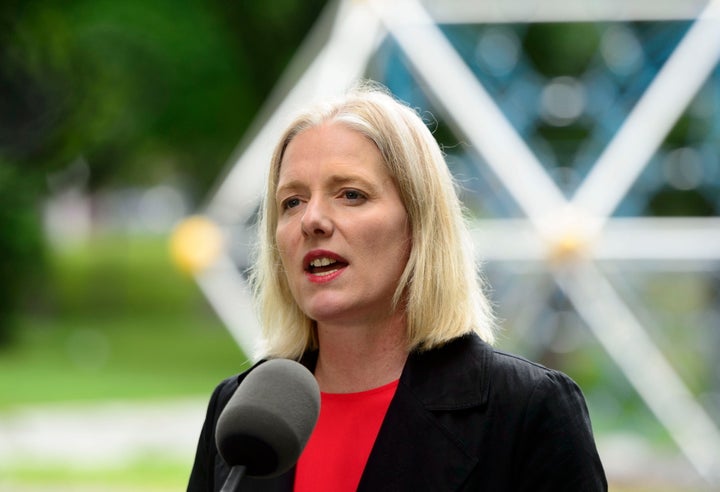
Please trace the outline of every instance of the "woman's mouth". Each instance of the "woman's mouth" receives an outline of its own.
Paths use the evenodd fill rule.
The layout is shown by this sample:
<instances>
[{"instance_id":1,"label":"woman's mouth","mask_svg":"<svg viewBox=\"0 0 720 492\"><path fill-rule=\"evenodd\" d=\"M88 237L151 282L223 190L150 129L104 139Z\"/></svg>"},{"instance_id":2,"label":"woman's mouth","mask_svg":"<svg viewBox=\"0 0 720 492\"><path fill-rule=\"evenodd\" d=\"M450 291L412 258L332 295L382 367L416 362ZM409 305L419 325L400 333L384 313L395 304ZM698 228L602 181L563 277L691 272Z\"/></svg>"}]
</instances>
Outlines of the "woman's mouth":
<instances>
[{"instance_id":1,"label":"woman's mouth","mask_svg":"<svg viewBox=\"0 0 720 492\"><path fill-rule=\"evenodd\" d=\"M347 263L344 263L332 258L324 257L319 257L311 260L307 268L308 273L318 276L327 276L347 266Z\"/></svg>"},{"instance_id":2,"label":"woman's mouth","mask_svg":"<svg viewBox=\"0 0 720 492\"><path fill-rule=\"evenodd\" d=\"M338 254L328 250L317 249L307 253L303 259L304 269L308 280L314 283L325 283L333 280L342 274L349 264L347 260Z\"/></svg>"}]
</instances>

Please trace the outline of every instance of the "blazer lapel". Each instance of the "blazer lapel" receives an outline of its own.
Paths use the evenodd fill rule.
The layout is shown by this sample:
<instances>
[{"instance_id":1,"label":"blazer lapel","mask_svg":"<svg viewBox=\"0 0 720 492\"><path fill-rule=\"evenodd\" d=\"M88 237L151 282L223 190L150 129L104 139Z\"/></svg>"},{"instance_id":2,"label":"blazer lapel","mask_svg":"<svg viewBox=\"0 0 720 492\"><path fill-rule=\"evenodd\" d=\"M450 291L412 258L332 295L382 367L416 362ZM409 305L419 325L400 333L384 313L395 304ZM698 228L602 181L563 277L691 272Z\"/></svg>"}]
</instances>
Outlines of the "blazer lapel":
<instances>
[{"instance_id":1,"label":"blazer lapel","mask_svg":"<svg viewBox=\"0 0 720 492\"><path fill-rule=\"evenodd\" d=\"M470 451L475 446L468 442L460 420L464 410L480 407L487 403L489 387L485 371L493 352L478 338L472 334L453 341L440 348L425 352L411 354L401 377L399 385L382 425L359 485L358 491L399 490L458 490L478 463L477 455Z\"/></svg>"}]
</instances>

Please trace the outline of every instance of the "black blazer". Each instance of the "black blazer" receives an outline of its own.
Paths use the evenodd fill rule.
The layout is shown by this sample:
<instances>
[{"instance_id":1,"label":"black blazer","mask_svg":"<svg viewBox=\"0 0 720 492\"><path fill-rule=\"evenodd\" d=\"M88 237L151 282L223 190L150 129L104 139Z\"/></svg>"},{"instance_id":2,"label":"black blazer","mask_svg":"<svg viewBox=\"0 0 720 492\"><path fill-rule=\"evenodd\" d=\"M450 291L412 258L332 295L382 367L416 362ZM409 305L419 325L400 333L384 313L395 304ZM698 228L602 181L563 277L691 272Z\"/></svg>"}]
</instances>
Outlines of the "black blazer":
<instances>
[{"instance_id":1,"label":"black blazer","mask_svg":"<svg viewBox=\"0 0 720 492\"><path fill-rule=\"evenodd\" d=\"M576 384L567 376L516 356L496 351L473 334L455 339L438 349L410 354L358 486L358 491L569 491L607 491L607 483L594 441L588 413L582 393ZM218 416L246 373L224 380L212 394L187 491L219 491L230 470L216 451L214 431ZM293 469L281 476L271 479L243 479L241 491L292 491L294 473ZM312 370L316 360L316 354L308 354L301 361Z\"/></svg>"}]
</instances>

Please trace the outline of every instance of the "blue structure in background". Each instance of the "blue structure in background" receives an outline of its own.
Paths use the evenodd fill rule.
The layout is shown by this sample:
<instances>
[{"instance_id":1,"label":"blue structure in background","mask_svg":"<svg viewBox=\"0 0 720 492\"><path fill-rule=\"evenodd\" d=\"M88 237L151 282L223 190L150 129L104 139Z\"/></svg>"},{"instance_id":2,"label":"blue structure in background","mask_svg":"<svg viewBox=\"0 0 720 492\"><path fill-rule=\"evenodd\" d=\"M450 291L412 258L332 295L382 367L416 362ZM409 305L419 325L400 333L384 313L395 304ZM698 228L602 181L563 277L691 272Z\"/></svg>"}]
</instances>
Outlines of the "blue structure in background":
<instances>
[{"instance_id":1,"label":"blue structure in background","mask_svg":"<svg viewBox=\"0 0 720 492\"><path fill-rule=\"evenodd\" d=\"M580 29L587 29L589 36L597 39L597 49L593 49L582 72L564 76L548 77L527 52L533 48L525 42L531 24L445 25L441 29L516 130L529 146L568 197L595 162L691 25L688 21L624 23L583 23ZM652 159L616 212L617 216L720 215L720 70L716 69L665 143ZM480 176L475 165L468 165L466 161L482 159L479 155L468 156L460 144L446 141L449 164L468 191L468 205L481 215L513 217L523 215L511 198L499 193L493 176L484 174ZM392 37L386 37L371 66L371 75L386 84L394 94L414 106L433 113L432 104L416 79L403 53ZM558 45L558 56L564 56L563 47ZM559 135L558 139L548 138L544 133Z\"/></svg>"}]
</instances>

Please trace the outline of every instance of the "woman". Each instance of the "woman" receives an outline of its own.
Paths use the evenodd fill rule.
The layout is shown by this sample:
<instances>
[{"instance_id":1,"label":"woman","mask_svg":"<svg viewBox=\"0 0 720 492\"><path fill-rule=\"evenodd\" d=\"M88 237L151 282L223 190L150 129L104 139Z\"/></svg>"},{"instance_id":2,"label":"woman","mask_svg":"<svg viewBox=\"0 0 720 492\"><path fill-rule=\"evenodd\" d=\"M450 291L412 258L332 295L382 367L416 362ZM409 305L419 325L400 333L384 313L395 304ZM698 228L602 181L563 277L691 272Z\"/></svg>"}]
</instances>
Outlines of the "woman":
<instances>
[{"instance_id":1,"label":"woman","mask_svg":"<svg viewBox=\"0 0 720 492\"><path fill-rule=\"evenodd\" d=\"M375 86L358 88L338 100L315 106L296 117L279 142L272 159L262 214L259 257L252 277L266 341L266 357L298 359L314 373L321 391L321 413L316 427L296 467L278 478L243 481L246 490L375 490L591 491L608 489L581 391L566 375L493 349L493 320L476 273L472 249L452 178L438 145L418 114ZM245 374L223 381L212 395L188 490L219 490L229 471L215 449L215 421Z\"/></svg>"}]
</instances>

